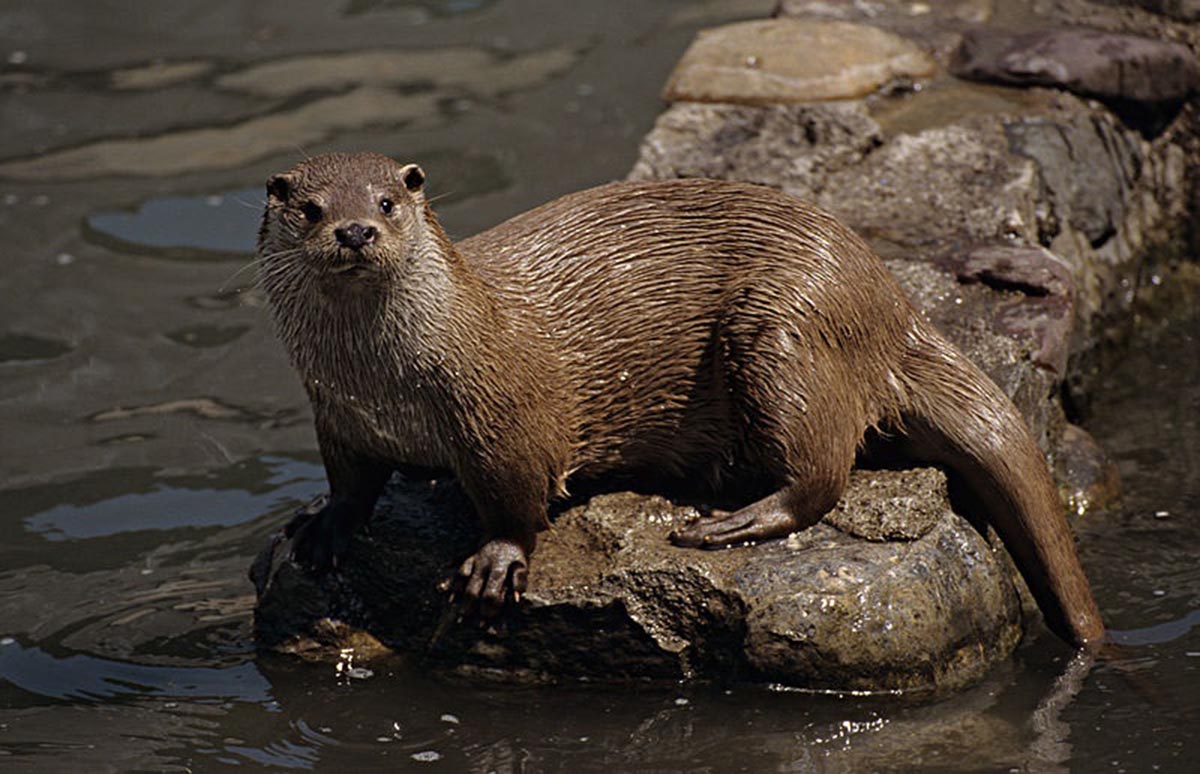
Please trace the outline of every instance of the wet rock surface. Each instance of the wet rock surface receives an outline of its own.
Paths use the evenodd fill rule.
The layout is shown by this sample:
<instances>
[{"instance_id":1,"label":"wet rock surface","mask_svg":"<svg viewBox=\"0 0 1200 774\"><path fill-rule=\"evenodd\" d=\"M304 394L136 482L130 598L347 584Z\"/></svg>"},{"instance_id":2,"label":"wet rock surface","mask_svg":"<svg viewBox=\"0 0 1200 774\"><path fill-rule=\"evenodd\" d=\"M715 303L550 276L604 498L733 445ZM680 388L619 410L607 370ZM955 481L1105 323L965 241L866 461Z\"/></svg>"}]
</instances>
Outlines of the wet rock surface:
<instances>
[{"instance_id":1,"label":"wet rock surface","mask_svg":"<svg viewBox=\"0 0 1200 774\"><path fill-rule=\"evenodd\" d=\"M367 535L358 536L339 573L316 582L278 555L273 570L264 574L255 624L260 642L289 652L320 655L355 644L369 655L374 644L419 656L440 667L523 680L568 677L610 680L703 678L768 680L817 689L933 691L954 689L975 679L1021 637L1020 606L1004 560L975 529L948 508L943 474L930 468L907 471L858 471L843 501L824 523L789 538L747 548L713 551L679 549L668 543L667 532L696 513L659 497L623 493L599 496L562 514L543 538L531 570L529 589L518 609L509 609L494 630L479 630L471 620L459 621L436 585L473 547L478 535L463 495L451 483L394 482Z\"/></svg>"},{"instance_id":2,"label":"wet rock surface","mask_svg":"<svg viewBox=\"0 0 1200 774\"><path fill-rule=\"evenodd\" d=\"M1195 30L1140 8L1059 0L1038 0L1022 20L1027 33L1000 29L1018 12L983 0L850 3L782 0L776 20L719 28L700 38L680 63L665 93L672 102L644 140L630 179L703 176L768 184L821 205L866 237L919 308L1014 399L1039 443L1055 460L1065 499L1075 511L1115 497L1117 482L1101 450L1071 424L1055 395L1088 389L1087 361L1112 318L1126 312L1145 257L1184 238L1197 182L1189 163L1198 127L1193 106L1177 105L1141 123L1126 110L1129 101L1176 101L1195 91ZM763 680L822 690L941 690L963 685L1012 652L1022 628L1011 562L950 509L940 472L920 470L857 473L842 502L821 524L786 539L712 554L672 548L665 534L692 511L657 497L607 494L562 514L534 556L528 595L497 631L477 631L450 618L436 584L475 547L478 536L462 497L449 484L393 484L369 534L359 537L338 575L317 583L279 556L265 569L256 623L262 644L316 655L345 646L350 635L451 668L512 678L580 677L609 680L694 677ZM1007 86L955 78L945 69L965 36L962 50L999 61L1019 43L1051 75L1001 79ZM848 60L815 61L794 42L801 31L836 30ZM1125 59L1120 74L1093 59L1107 46ZM892 68L893 52L915 52L913 68ZM1068 40L1081 58L1051 66ZM851 78L832 83L826 76L852 62ZM1109 104L1086 101L1071 91L1105 97Z\"/></svg>"},{"instance_id":3,"label":"wet rock surface","mask_svg":"<svg viewBox=\"0 0 1200 774\"><path fill-rule=\"evenodd\" d=\"M1071 510L1080 513L1099 507L1104 507L1116 501L1121 491L1120 475L1116 465L1095 440L1081 427L1071 424L1064 429L1056 458L1056 474Z\"/></svg>"}]
</instances>

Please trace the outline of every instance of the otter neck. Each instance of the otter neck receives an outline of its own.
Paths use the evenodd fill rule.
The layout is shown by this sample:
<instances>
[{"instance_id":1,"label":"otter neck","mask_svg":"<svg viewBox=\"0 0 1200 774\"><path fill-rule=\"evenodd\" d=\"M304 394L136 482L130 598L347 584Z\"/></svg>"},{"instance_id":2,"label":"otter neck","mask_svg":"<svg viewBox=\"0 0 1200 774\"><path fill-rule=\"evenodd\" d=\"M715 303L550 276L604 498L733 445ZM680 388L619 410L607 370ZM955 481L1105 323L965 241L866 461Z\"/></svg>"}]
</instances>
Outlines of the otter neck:
<instances>
[{"instance_id":1,"label":"otter neck","mask_svg":"<svg viewBox=\"0 0 1200 774\"><path fill-rule=\"evenodd\" d=\"M347 280L331 275L309 282L307 297L297 308L294 299L276 312L282 317L280 327L297 368L310 391L317 382L327 391L366 395L384 389L410 391L431 383L441 371L463 357L462 346L472 331L494 327L495 308L479 277L470 271L431 211L426 207L405 248L374 276Z\"/></svg>"}]
</instances>

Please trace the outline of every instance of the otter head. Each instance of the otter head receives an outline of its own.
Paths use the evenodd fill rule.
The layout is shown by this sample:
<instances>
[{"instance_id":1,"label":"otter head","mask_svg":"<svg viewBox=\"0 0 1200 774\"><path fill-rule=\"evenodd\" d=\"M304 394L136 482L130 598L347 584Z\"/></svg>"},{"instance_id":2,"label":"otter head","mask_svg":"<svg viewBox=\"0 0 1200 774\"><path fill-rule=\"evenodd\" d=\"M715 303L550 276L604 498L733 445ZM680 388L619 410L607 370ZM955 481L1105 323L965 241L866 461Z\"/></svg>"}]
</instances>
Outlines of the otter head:
<instances>
[{"instance_id":1,"label":"otter head","mask_svg":"<svg viewBox=\"0 0 1200 774\"><path fill-rule=\"evenodd\" d=\"M272 177L267 184L267 203L259 238L259 252L265 279L297 279L297 274L329 283L344 284L356 278L367 278L376 273L396 270L424 238L427 214L423 190L425 175L417 164L401 164L383 155L363 154L325 154L306 160L289 171Z\"/></svg>"}]
</instances>

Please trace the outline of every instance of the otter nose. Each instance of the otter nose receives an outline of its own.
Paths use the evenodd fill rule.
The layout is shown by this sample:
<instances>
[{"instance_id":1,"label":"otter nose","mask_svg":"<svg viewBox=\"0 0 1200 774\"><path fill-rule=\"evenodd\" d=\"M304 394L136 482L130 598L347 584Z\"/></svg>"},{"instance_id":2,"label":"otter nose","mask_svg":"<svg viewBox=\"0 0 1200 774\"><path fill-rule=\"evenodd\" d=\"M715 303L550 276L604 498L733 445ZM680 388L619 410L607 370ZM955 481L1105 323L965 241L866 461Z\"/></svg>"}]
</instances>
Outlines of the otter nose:
<instances>
[{"instance_id":1,"label":"otter nose","mask_svg":"<svg viewBox=\"0 0 1200 774\"><path fill-rule=\"evenodd\" d=\"M376 228L372 226L365 226L359 223L350 223L334 230L334 236L340 245L359 251L363 246L373 243L378 233Z\"/></svg>"}]
</instances>

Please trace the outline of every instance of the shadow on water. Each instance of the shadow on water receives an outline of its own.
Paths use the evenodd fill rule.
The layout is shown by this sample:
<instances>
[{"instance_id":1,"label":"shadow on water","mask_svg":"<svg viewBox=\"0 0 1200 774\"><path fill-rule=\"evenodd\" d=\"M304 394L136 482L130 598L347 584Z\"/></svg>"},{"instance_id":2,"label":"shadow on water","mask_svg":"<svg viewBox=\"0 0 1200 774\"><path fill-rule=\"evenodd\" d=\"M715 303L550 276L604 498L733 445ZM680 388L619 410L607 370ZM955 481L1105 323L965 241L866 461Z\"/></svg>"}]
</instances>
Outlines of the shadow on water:
<instances>
[{"instance_id":1,"label":"shadow on water","mask_svg":"<svg viewBox=\"0 0 1200 774\"><path fill-rule=\"evenodd\" d=\"M1197 316L1137 342L1103 379L1089 428L1115 456L1128 491L1122 507L1079 522L1082 554L1122 655L1090 670L1038 635L980 685L936 704L886 697L813 695L777 686L494 686L431 674L414 659L332 666L254 654L250 635L253 595L244 571L269 534L324 485L306 401L272 333L248 264L258 224L262 180L309 152L368 148L422 162L447 229L461 237L559 194L622 175L660 108L656 92L697 27L770 12L774 0L539 3L532 0L302 0L245 5L180 2L116 20L107 6L47 2L0 9L0 38L8 63L0 73L6 131L0 138L0 229L7 249L0 284L0 631L0 768L28 770L353 769L434 765L453 770L833 770L1061 768L1164 771L1185 769L1200 680L1198 532L1200 375L1196 361Z\"/></svg>"}]
</instances>

